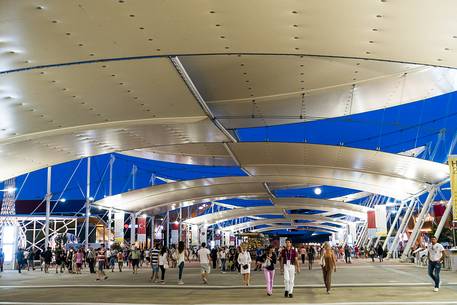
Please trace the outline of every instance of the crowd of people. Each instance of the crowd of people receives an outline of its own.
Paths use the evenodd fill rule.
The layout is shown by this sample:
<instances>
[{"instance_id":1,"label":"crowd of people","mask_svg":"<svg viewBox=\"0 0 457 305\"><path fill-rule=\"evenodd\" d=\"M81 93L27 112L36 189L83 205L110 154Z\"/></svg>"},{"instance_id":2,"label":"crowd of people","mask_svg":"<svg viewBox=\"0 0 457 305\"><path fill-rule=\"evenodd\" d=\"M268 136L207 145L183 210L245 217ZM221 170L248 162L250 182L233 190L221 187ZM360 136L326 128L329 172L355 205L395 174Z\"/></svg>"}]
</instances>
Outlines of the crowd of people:
<instances>
[{"instance_id":1,"label":"crowd of people","mask_svg":"<svg viewBox=\"0 0 457 305\"><path fill-rule=\"evenodd\" d=\"M67 249L58 244L53 250L50 246L44 251L37 250L25 251L19 248L16 254L17 269L20 274L24 269L31 270L36 270L35 261L40 260L39 268L46 273L53 272L62 273L66 270L70 273L81 274L83 268L87 268L91 274L96 274L96 281L109 279L106 270L123 272L125 267L129 268L133 274L137 274L140 267L147 266L152 269L150 280L155 283L165 284L167 271L171 268L177 268L179 286L184 284L183 279L185 262L198 261L200 265L202 284L208 284L210 272L217 270L222 273L231 272L237 272L241 274L243 286L250 286L251 272L263 271L264 275L267 295L271 296L273 292L273 284L277 268L283 276L285 289L284 296L292 299L294 290L295 274L300 272L302 268L312 269L314 262L318 261L321 269L327 294L331 291L332 274L336 271L337 260L351 264L353 258L371 258L373 262L376 255L381 263L385 254L381 246L361 249L347 245L341 246L331 246L328 242L321 245L302 245L294 248L291 240L287 239L283 247L275 247L271 246L250 248L246 242L237 247L215 247L209 250L204 242L199 248L186 249L184 242L180 241L176 248L173 244L169 249L164 245L157 243L150 249L140 249L136 246L126 247L115 244L108 249L103 245L96 249L90 248L86 250L82 248L77 249L71 248ZM429 274L435 284L435 291L439 290L439 275L441 264L444 258L444 249L433 237L429 249ZM4 252L0 248L0 271L3 271Z\"/></svg>"}]
</instances>

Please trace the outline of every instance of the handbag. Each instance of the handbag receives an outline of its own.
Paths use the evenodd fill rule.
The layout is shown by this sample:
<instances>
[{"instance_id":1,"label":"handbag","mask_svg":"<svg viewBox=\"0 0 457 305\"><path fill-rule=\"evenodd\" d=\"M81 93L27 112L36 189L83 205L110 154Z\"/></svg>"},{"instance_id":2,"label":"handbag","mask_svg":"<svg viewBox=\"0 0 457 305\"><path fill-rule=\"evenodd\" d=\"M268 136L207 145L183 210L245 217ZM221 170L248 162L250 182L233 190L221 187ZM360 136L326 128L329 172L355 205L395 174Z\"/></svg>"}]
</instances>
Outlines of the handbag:
<instances>
[{"instance_id":1,"label":"handbag","mask_svg":"<svg viewBox=\"0 0 457 305\"><path fill-rule=\"evenodd\" d=\"M243 266L242 264L242 268L245 270L246 270L250 267L249 266L248 264L244 264Z\"/></svg>"}]
</instances>

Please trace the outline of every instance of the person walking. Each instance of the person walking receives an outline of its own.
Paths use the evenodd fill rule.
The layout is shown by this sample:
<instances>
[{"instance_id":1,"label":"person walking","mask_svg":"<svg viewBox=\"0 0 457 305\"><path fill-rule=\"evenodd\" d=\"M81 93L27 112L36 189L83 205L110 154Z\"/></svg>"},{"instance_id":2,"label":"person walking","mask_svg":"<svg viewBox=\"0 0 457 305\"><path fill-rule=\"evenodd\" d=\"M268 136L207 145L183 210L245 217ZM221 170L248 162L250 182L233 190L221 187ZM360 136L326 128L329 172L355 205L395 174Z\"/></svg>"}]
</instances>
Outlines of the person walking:
<instances>
[{"instance_id":1,"label":"person walking","mask_svg":"<svg viewBox=\"0 0 457 305\"><path fill-rule=\"evenodd\" d=\"M213 270L216 270L217 266L218 251L217 250L215 246L212 250L211 248L210 255L212 263L212 266Z\"/></svg>"},{"instance_id":2,"label":"person walking","mask_svg":"<svg viewBox=\"0 0 457 305\"><path fill-rule=\"evenodd\" d=\"M266 284L267 296L271 296L273 292L273 288L275 273L275 265L277 261L277 259L276 255L272 246L269 246L261 258Z\"/></svg>"},{"instance_id":3,"label":"person walking","mask_svg":"<svg viewBox=\"0 0 457 305\"><path fill-rule=\"evenodd\" d=\"M48 247L46 251L44 251L42 255L44 263L44 269L45 273L49 273L49 268L51 264L52 260L52 256L53 256L52 252L51 247Z\"/></svg>"},{"instance_id":4,"label":"person walking","mask_svg":"<svg viewBox=\"0 0 457 305\"><path fill-rule=\"evenodd\" d=\"M55 248L54 253L56 265L56 275L58 272L60 267L60 273L63 273L64 265L65 255L64 251L60 245L59 245Z\"/></svg>"},{"instance_id":5,"label":"person walking","mask_svg":"<svg viewBox=\"0 0 457 305\"><path fill-rule=\"evenodd\" d=\"M167 248L166 246L162 246L162 248L160 252L158 261L159 267L161 271L161 284L165 284L165 275L166 269L170 268L169 267L168 258L168 253Z\"/></svg>"},{"instance_id":6,"label":"person walking","mask_svg":"<svg viewBox=\"0 0 457 305\"><path fill-rule=\"evenodd\" d=\"M110 252L109 259L109 266L111 270L111 272L115 272L114 271L116 265L117 259L117 254L118 254L117 250L113 250Z\"/></svg>"},{"instance_id":7,"label":"person walking","mask_svg":"<svg viewBox=\"0 0 457 305\"><path fill-rule=\"evenodd\" d=\"M219 253L221 264L221 273L225 273L226 271L226 267L227 261L228 251L225 246L220 249Z\"/></svg>"},{"instance_id":8,"label":"person walking","mask_svg":"<svg viewBox=\"0 0 457 305\"><path fill-rule=\"evenodd\" d=\"M178 270L178 285L183 285L184 283L182 279L184 267L185 260L186 258L189 262L189 256L188 252L185 248L185 246L184 241L179 241L178 246L178 248L176 252L177 254L177 258L176 258Z\"/></svg>"},{"instance_id":9,"label":"person walking","mask_svg":"<svg viewBox=\"0 0 457 305\"><path fill-rule=\"evenodd\" d=\"M311 244L308 248L307 252L308 260L308 264L309 270L312 270L313 263L315 258L315 255L316 253L314 248Z\"/></svg>"},{"instance_id":10,"label":"person walking","mask_svg":"<svg viewBox=\"0 0 457 305\"><path fill-rule=\"evenodd\" d=\"M240 272L243 278L243 285L245 286L249 286L250 281L251 261L251 256L249 252L247 250L247 246L244 242L241 246L241 251L238 257L238 262L241 267L241 268Z\"/></svg>"},{"instance_id":11,"label":"person walking","mask_svg":"<svg viewBox=\"0 0 457 305\"><path fill-rule=\"evenodd\" d=\"M376 251L378 256L379 262L383 262L384 255L384 251L382 245L380 244L377 246L377 250Z\"/></svg>"},{"instance_id":12,"label":"person walking","mask_svg":"<svg viewBox=\"0 0 457 305\"><path fill-rule=\"evenodd\" d=\"M118 266L119 272L122 272L123 265L124 259L124 255L122 250L121 250L119 251L118 251L116 259L117 259Z\"/></svg>"},{"instance_id":13,"label":"person walking","mask_svg":"<svg viewBox=\"0 0 457 305\"><path fill-rule=\"evenodd\" d=\"M206 243L203 242L200 249L198 250L197 254L200 262L201 270L201 274L202 280L204 284L208 284L208 276L210 272L210 267L209 263L211 259L209 249L206 248Z\"/></svg>"},{"instance_id":14,"label":"person walking","mask_svg":"<svg viewBox=\"0 0 457 305\"><path fill-rule=\"evenodd\" d=\"M98 266L97 273L97 277L96 279L97 281L102 279L103 278L104 280L108 279L104 271L106 260L106 251L103 244L102 244L100 249L97 252L96 256L97 268Z\"/></svg>"},{"instance_id":15,"label":"person walking","mask_svg":"<svg viewBox=\"0 0 457 305\"><path fill-rule=\"evenodd\" d=\"M284 297L293 298L293 293L295 276L295 272L300 273L300 268L298 260L298 254L296 250L292 247L292 243L290 239L286 239L286 247L282 251L280 256L280 260L281 272L284 276L284 282L285 288Z\"/></svg>"},{"instance_id":16,"label":"person walking","mask_svg":"<svg viewBox=\"0 0 457 305\"><path fill-rule=\"evenodd\" d=\"M435 236L431 236L431 243L428 247L428 274L434 282L434 287L433 291L438 293L440 286L440 273L441 267L445 257L444 247L439 243L438 244L437 239Z\"/></svg>"},{"instance_id":17,"label":"person walking","mask_svg":"<svg viewBox=\"0 0 457 305\"><path fill-rule=\"evenodd\" d=\"M81 274L81 271L84 259L84 253L82 248L79 248L76 253L75 255L76 271L77 274Z\"/></svg>"},{"instance_id":18,"label":"person walking","mask_svg":"<svg viewBox=\"0 0 457 305\"><path fill-rule=\"evenodd\" d=\"M300 255L302 263L303 266L305 263L307 249L303 243L302 246L301 245L299 252L300 250Z\"/></svg>"},{"instance_id":19,"label":"person walking","mask_svg":"<svg viewBox=\"0 0 457 305\"><path fill-rule=\"evenodd\" d=\"M22 248L18 248L17 252L16 253L16 262L18 270L18 273L22 273L21 271L24 264L24 250Z\"/></svg>"},{"instance_id":20,"label":"person walking","mask_svg":"<svg viewBox=\"0 0 457 305\"><path fill-rule=\"evenodd\" d=\"M327 294L330 294L331 284L332 272L336 272L336 258L332 249L329 243L325 243L323 249L324 249L321 258L321 265L323 273L324 284L325 284Z\"/></svg>"},{"instance_id":21,"label":"person walking","mask_svg":"<svg viewBox=\"0 0 457 305\"><path fill-rule=\"evenodd\" d=\"M346 244L344 248L344 252L345 260L346 264L350 264L352 263L351 258L351 253L350 249L351 250L348 244Z\"/></svg>"},{"instance_id":22,"label":"person walking","mask_svg":"<svg viewBox=\"0 0 457 305\"><path fill-rule=\"evenodd\" d=\"M5 256L2 248L0 248L0 272L3 272L4 258Z\"/></svg>"},{"instance_id":23,"label":"person walking","mask_svg":"<svg viewBox=\"0 0 457 305\"><path fill-rule=\"evenodd\" d=\"M89 269L91 274L95 274L96 273L95 268L95 262L96 254L93 248L91 247L90 246L86 254L86 260L89 266Z\"/></svg>"},{"instance_id":24,"label":"person walking","mask_svg":"<svg viewBox=\"0 0 457 305\"><path fill-rule=\"evenodd\" d=\"M132 264L133 274L139 273L138 272L140 257L140 252L136 246L134 246L130 254L130 256Z\"/></svg>"},{"instance_id":25,"label":"person walking","mask_svg":"<svg viewBox=\"0 0 457 305\"><path fill-rule=\"evenodd\" d=\"M35 255L35 251L32 249L30 249L29 253L27 255L27 271L29 271L31 267L34 272L35 269L34 263Z\"/></svg>"},{"instance_id":26,"label":"person walking","mask_svg":"<svg viewBox=\"0 0 457 305\"><path fill-rule=\"evenodd\" d=\"M369 254L370 259L371 257L372 262L376 261L375 260L375 252L373 247L371 247L368 252Z\"/></svg>"},{"instance_id":27,"label":"person walking","mask_svg":"<svg viewBox=\"0 0 457 305\"><path fill-rule=\"evenodd\" d=\"M158 281L159 265L159 260L160 250L158 249L158 245L154 245L153 249L151 249L149 253L150 257L150 261L152 270L152 274L150 280L154 282L152 283L156 283Z\"/></svg>"}]
</instances>

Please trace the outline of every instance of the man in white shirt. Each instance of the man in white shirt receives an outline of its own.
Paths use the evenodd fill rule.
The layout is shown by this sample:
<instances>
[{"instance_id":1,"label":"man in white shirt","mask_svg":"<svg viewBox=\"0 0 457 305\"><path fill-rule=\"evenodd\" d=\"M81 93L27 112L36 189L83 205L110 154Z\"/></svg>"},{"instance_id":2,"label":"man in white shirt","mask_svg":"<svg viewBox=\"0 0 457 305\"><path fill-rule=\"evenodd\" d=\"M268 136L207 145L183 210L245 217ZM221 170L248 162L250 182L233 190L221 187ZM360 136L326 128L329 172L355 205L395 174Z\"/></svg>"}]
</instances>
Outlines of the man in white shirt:
<instances>
[{"instance_id":1,"label":"man in white shirt","mask_svg":"<svg viewBox=\"0 0 457 305\"><path fill-rule=\"evenodd\" d=\"M201 248L198 250L197 255L198 255L201 267L201 273L202 279L204 284L208 284L208 274L210 273L210 269L209 262L211 258L210 257L210 253L209 249L206 248L206 243L202 243Z\"/></svg>"},{"instance_id":2,"label":"man in white shirt","mask_svg":"<svg viewBox=\"0 0 457 305\"><path fill-rule=\"evenodd\" d=\"M428 274L434 282L434 291L437 292L439 291L440 280L440 276L441 264L444 260L445 255L443 246L437 242L437 238L433 235L431 238L431 243L428 247Z\"/></svg>"}]
</instances>

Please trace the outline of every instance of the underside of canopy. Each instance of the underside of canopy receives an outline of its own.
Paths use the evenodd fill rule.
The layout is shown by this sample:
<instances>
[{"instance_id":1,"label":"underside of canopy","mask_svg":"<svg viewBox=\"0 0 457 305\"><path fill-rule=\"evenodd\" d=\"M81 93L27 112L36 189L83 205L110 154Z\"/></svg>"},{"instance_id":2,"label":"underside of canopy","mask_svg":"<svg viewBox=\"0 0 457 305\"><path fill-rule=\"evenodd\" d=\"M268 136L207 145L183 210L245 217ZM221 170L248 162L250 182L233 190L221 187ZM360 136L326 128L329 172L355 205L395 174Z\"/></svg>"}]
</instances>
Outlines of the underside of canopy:
<instances>
[{"instance_id":1,"label":"underside of canopy","mask_svg":"<svg viewBox=\"0 0 457 305\"><path fill-rule=\"evenodd\" d=\"M453 27L455 5L453 1L442 1L439 6L424 0L395 2L383 1L373 3L357 0L341 3L330 1L228 1L139 1L83 0L78 2L53 0L44 2L4 0L0 7L0 109L3 115L0 125L1 180L20 175L40 168L89 156L124 151L136 156L145 154L161 160L194 164L233 165L234 161L217 143L237 141L232 129L300 122L343 116L399 105L453 91L457 88L455 69L457 60L452 47L456 37ZM194 150L193 142L206 147ZM412 4L416 9L414 14L408 13Z\"/></svg>"}]
</instances>

